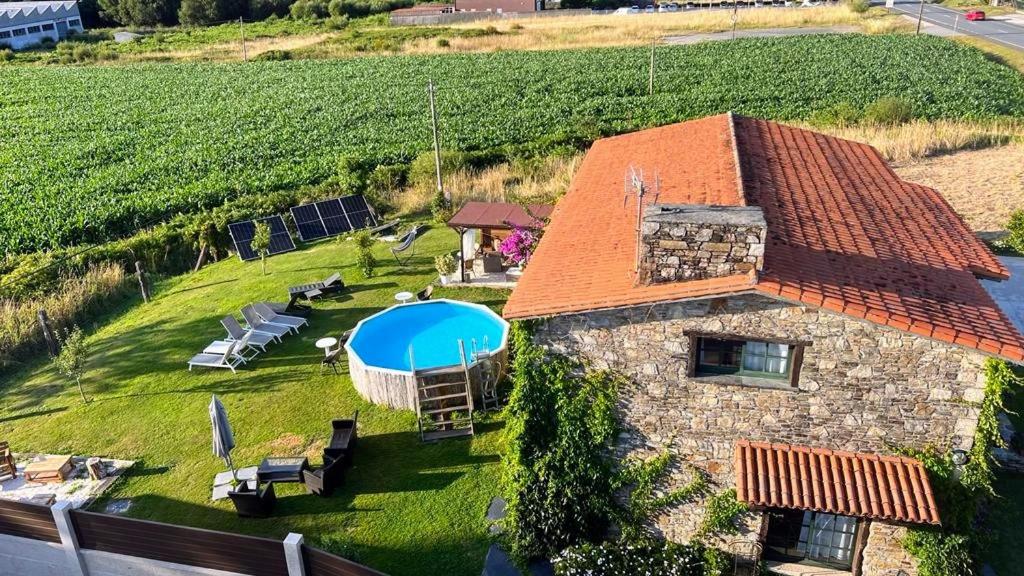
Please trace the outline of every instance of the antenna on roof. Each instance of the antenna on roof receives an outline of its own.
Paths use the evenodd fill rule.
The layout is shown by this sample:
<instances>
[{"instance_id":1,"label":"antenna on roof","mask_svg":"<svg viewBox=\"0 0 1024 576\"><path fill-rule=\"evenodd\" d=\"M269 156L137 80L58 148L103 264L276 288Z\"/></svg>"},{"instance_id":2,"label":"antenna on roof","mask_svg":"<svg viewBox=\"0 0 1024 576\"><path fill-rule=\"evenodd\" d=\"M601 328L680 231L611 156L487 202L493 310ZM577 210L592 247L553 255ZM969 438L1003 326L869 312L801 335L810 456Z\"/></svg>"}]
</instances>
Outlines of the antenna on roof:
<instances>
[{"instance_id":1,"label":"antenna on roof","mask_svg":"<svg viewBox=\"0 0 1024 576\"><path fill-rule=\"evenodd\" d=\"M630 195L635 195L637 200L636 224L635 227L636 236L635 273L639 270L641 255L641 244L643 209L643 202L647 187L643 178L643 171L637 169L630 164L625 177L624 209L628 203Z\"/></svg>"}]
</instances>

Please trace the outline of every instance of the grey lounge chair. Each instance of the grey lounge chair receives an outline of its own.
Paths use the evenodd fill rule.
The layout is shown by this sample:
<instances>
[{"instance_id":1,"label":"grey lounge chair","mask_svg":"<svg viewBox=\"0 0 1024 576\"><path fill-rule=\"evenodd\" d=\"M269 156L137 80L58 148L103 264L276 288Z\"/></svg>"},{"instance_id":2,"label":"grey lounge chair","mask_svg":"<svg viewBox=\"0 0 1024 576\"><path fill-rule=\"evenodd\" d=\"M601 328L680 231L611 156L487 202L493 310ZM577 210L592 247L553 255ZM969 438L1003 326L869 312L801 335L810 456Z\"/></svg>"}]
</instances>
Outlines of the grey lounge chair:
<instances>
[{"instance_id":1,"label":"grey lounge chair","mask_svg":"<svg viewBox=\"0 0 1024 576\"><path fill-rule=\"evenodd\" d=\"M245 361L240 355L236 354L237 342L231 342L223 354L212 354L202 353L195 355L188 363L190 372L194 366L199 366L215 368L228 368L234 373L237 366Z\"/></svg>"},{"instance_id":2,"label":"grey lounge chair","mask_svg":"<svg viewBox=\"0 0 1024 576\"><path fill-rule=\"evenodd\" d=\"M249 329L253 330L259 333L269 334L279 338L288 334L293 329L280 325L267 323L263 321L251 306L242 308L241 312L248 325Z\"/></svg>"},{"instance_id":3,"label":"grey lounge chair","mask_svg":"<svg viewBox=\"0 0 1024 576\"><path fill-rule=\"evenodd\" d=\"M247 334L249 337L248 346L257 348L264 352L266 351L266 345L275 341L280 342L280 338L274 335L256 332L251 330L245 330L237 321L233 316L228 316L221 320L222 325L228 332L228 341L235 341L243 339Z\"/></svg>"},{"instance_id":4,"label":"grey lounge chair","mask_svg":"<svg viewBox=\"0 0 1024 576\"><path fill-rule=\"evenodd\" d=\"M265 304L261 303L254 303L252 306L260 317L266 322L285 326L296 330L300 327L308 325L308 321L303 318L279 314Z\"/></svg>"},{"instance_id":5,"label":"grey lounge chair","mask_svg":"<svg viewBox=\"0 0 1024 576\"><path fill-rule=\"evenodd\" d=\"M253 332L247 332L242 339L236 341L232 340L218 340L213 342L203 350L203 354L224 354L233 345L234 354L242 359L242 363L246 363L258 356L260 351L253 347L249 346L249 341ZM248 356L245 351L249 352Z\"/></svg>"}]
</instances>

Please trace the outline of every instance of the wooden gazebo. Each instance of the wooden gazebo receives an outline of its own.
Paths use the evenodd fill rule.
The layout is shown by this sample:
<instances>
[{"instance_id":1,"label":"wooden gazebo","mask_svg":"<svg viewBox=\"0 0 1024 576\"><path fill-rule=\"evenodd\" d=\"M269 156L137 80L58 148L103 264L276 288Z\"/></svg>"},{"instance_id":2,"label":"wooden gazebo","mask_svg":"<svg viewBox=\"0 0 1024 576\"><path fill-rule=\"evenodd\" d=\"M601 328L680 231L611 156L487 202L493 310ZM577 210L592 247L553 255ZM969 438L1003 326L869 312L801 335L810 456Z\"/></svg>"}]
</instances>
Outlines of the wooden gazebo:
<instances>
[{"instance_id":1,"label":"wooden gazebo","mask_svg":"<svg viewBox=\"0 0 1024 576\"><path fill-rule=\"evenodd\" d=\"M465 245L465 234L471 230L479 230L481 235L479 252L484 256L496 255L500 259L498 245L513 230L517 228L542 229L554 206L542 204L532 204L525 207L517 204L497 202L475 202L467 202L446 224L459 233L459 269L461 282L467 282L466 262L478 255L474 252L467 257Z\"/></svg>"}]
</instances>

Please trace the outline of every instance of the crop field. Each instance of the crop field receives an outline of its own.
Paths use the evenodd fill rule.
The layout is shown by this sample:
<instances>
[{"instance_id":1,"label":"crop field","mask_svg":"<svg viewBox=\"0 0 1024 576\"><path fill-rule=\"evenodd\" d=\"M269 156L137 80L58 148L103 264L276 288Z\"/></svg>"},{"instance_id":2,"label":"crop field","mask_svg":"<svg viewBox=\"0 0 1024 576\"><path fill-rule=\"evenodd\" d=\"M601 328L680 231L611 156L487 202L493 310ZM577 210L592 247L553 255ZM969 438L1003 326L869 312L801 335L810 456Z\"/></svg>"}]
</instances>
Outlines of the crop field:
<instances>
[{"instance_id":1,"label":"crop field","mask_svg":"<svg viewBox=\"0 0 1024 576\"><path fill-rule=\"evenodd\" d=\"M389 162L404 161L431 147L425 86L429 77L435 80L445 149L480 150L508 147L542 150L553 141L579 140L726 111L783 120L807 118L812 112L844 101L862 107L882 96L899 96L913 102L916 115L929 118L982 118L1024 115L1024 75L988 60L974 48L934 37L836 35L747 40L658 48L655 95L647 96L647 48L367 58L338 61L265 62L242 64L169 64L75 67L0 67L0 192L0 252L29 250L112 238L167 215L219 204L227 197L322 182L332 175L341 154Z\"/></svg>"}]
</instances>

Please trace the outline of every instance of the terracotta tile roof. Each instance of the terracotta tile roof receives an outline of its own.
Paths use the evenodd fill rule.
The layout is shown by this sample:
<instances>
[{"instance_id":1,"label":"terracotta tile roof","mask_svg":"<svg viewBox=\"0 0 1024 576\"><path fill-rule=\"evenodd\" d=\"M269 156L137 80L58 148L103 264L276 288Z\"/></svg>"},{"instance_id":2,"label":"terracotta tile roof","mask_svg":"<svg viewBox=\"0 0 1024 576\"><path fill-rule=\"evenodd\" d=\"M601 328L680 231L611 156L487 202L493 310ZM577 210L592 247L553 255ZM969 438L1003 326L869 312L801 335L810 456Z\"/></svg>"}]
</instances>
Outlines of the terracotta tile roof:
<instances>
[{"instance_id":1,"label":"terracotta tile roof","mask_svg":"<svg viewBox=\"0 0 1024 576\"><path fill-rule=\"evenodd\" d=\"M769 295L827 309L951 343L960 344L1017 361L1024 360L1024 339L974 276L1006 279L1008 272L935 190L900 180L871 146L761 120L721 115L596 141L584 160L568 193L557 205L543 239L503 312L507 318L523 318L712 295L752 289ZM763 270L749 287L736 278L725 282L683 282L646 286L635 284L636 200L624 193L624 176L631 166L657 173L660 192L654 203L761 206L769 229Z\"/></svg>"},{"instance_id":2,"label":"terracotta tile roof","mask_svg":"<svg viewBox=\"0 0 1024 576\"><path fill-rule=\"evenodd\" d=\"M837 451L788 445L738 441L735 445L736 490L739 500L755 506L811 510L856 517L926 524L940 524L940 516L926 472L920 461L909 458Z\"/></svg>"}]
</instances>

